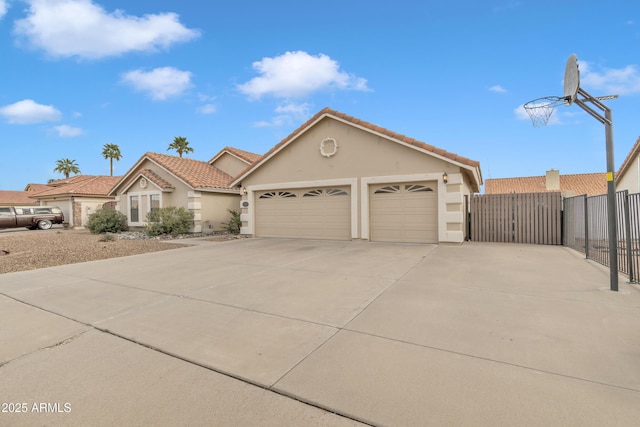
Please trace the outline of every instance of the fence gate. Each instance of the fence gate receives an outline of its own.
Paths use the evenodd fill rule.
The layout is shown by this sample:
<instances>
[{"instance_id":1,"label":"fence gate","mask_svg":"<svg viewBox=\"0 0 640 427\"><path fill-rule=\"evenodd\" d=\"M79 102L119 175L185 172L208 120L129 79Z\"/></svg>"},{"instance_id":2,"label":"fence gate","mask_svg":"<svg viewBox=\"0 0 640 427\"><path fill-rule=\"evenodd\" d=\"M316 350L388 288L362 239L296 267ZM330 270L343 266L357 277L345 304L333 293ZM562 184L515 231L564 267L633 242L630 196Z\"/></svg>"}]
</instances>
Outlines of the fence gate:
<instances>
[{"instance_id":1,"label":"fence gate","mask_svg":"<svg viewBox=\"0 0 640 427\"><path fill-rule=\"evenodd\" d=\"M546 193L502 194L488 195L474 195L471 200L471 239L475 241L488 242L505 242L558 245L562 244L562 198L560 192L548 192Z\"/></svg>"}]
</instances>

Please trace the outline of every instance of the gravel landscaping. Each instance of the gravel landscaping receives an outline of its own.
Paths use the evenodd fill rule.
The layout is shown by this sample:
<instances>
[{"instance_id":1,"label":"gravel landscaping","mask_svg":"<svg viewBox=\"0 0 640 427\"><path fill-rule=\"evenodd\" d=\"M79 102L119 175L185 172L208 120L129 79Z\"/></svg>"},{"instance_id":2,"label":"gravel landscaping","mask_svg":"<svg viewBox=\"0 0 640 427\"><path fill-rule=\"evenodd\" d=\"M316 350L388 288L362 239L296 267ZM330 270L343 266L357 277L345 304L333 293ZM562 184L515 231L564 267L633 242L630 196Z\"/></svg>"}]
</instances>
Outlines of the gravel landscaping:
<instances>
[{"instance_id":1,"label":"gravel landscaping","mask_svg":"<svg viewBox=\"0 0 640 427\"><path fill-rule=\"evenodd\" d=\"M130 232L118 234L113 234L111 238L105 239L105 235L98 235L90 234L88 230L68 230L60 228L48 230L7 230L0 233L0 274L19 271L36 269L61 265L98 260L166 250L174 250L182 247L189 246L189 239L203 235L185 235L174 238L167 237L155 238L149 238L142 232ZM206 241L223 241L237 238L236 236L222 235L206 237ZM166 241L170 239L173 240L170 244ZM179 238L182 243L175 243Z\"/></svg>"}]
</instances>

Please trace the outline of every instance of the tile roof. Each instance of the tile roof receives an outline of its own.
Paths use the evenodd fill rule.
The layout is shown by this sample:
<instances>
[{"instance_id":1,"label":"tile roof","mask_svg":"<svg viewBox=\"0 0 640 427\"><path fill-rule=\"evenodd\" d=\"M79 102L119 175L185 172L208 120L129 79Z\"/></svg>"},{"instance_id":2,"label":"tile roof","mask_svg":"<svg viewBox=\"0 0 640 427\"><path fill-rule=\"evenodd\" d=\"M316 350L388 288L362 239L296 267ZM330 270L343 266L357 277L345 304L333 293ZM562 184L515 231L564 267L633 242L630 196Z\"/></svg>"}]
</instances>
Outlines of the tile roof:
<instances>
[{"instance_id":1,"label":"tile roof","mask_svg":"<svg viewBox=\"0 0 640 427\"><path fill-rule=\"evenodd\" d=\"M231 189L230 184L233 178L224 172L206 162L187 158L184 158L151 152L148 152L143 156L155 162L195 189Z\"/></svg>"},{"instance_id":2,"label":"tile roof","mask_svg":"<svg viewBox=\"0 0 640 427\"><path fill-rule=\"evenodd\" d=\"M262 158L263 156L258 154L243 150L238 149L234 147L226 146L209 161L209 163L213 162L216 159L223 153L226 151L238 157L246 162L246 163L251 164Z\"/></svg>"},{"instance_id":3,"label":"tile roof","mask_svg":"<svg viewBox=\"0 0 640 427\"><path fill-rule=\"evenodd\" d=\"M535 176L533 177L521 177L511 178L489 179L485 180L484 194L532 193L547 192L546 185L546 176ZM590 196L606 194L607 188L606 173L587 173L585 174L576 174L560 175L560 191L563 193L574 193L571 195L581 195L586 194Z\"/></svg>"},{"instance_id":4,"label":"tile roof","mask_svg":"<svg viewBox=\"0 0 640 427\"><path fill-rule=\"evenodd\" d=\"M103 176L77 175L68 179L58 180L53 182L48 185L49 189L37 192L32 197L37 198L64 195L104 196L107 196L110 191L113 187L121 178L120 176Z\"/></svg>"},{"instance_id":5,"label":"tile roof","mask_svg":"<svg viewBox=\"0 0 640 427\"><path fill-rule=\"evenodd\" d=\"M625 159L619 169L616 175L616 179L621 178L626 172L629 167L630 167L634 160L640 152L640 136L638 138Z\"/></svg>"},{"instance_id":6,"label":"tile roof","mask_svg":"<svg viewBox=\"0 0 640 427\"><path fill-rule=\"evenodd\" d=\"M470 167L478 169L478 177L482 183L482 180L479 169L480 164L479 162L444 150L417 140L345 114L326 107L320 111L272 148L258 160L265 159L269 157L280 149L325 115L329 115L342 120L388 137L416 147ZM253 168L256 167L258 162L257 162L243 170L236 178L242 177Z\"/></svg>"},{"instance_id":7,"label":"tile roof","mask_svg":"<svg viewBox=\"0 0 640 427\"><path fill-rule=\"evenodd\" d=\"M0 205L36 205L39 203L37 201L30 197L35 193L31 191L22 191L0 190Z\"/></svg>"},{"instance_id":8,"label":"tile roof","mask_svg":"<svg viewBox=\"0 0 640 427\"><path fill-rule=\"evenodd\" d=\"M157 185L160 188L164 190L171 190L176 188L173 185L165 180L150 169L143 169L140 174L150 181Z\"/></svg>"},{"instance_id":9,"label":"tile roof","mask_svg":"<svg viewBox=\"0 0 640 427\"><path fill-rule=\"evenodd\" d=\"M51 188L50 186L46 184L31 183L26 186L24 191L35 192L39 192L45 190L47 190Z\"/></svg>"}]
</instances>

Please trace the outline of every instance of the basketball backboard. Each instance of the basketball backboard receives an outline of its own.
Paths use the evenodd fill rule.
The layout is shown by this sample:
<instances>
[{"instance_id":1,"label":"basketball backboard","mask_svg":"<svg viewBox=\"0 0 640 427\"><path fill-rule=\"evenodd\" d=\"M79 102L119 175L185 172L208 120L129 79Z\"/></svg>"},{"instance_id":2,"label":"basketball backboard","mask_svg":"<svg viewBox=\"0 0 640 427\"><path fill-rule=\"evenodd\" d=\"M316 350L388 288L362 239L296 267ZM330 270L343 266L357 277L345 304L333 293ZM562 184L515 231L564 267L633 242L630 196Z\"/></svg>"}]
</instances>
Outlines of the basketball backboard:
<instances>
[{"instance_id":1,"label":"basketball backboard","mask_svg":"<svg viewBox=\"0 0 640 427\"><path fill-rule=\"evenodd\" d=\"M577 62L577 57L575 54L571 54L567 60L564 78L564 91L565 105L571 105L575 100L577 96L580 83L580 79L579 70Z\"/></svg>"}]
</instances>

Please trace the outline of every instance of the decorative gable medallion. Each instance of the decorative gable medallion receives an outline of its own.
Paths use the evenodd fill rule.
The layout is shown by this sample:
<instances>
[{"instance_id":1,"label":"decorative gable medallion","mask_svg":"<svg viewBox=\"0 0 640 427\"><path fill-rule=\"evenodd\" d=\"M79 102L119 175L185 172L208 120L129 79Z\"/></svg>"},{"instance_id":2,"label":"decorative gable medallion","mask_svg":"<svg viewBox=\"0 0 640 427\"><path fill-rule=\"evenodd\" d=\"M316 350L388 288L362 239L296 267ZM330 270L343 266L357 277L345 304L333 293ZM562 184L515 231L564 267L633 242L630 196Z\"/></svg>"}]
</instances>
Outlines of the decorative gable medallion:
<instances>
[{"instance_id":1,"label":"decorative gable medallion","mask_svg":"<svg viewBox=\"0 0 640 427\"><path fill-rule=\"evenodd\" d=\"M321 142L320 147L320 152L323 156L328 158L331 157L337 153L338 146L337 141L333 138L326 138Z\"/></svg>"},{"instance_id":2,"label":"decorative gable medallion","mask_svg":"<svg viewBox=\"0 0 640 427\"><path fill-rule=\"evenodd\" d=\"M147 180L145 178L141 178L143 179L140 179L139 183L140 187L144 189L145 188L147 187Z\"/></svg>"}]
</instances>

